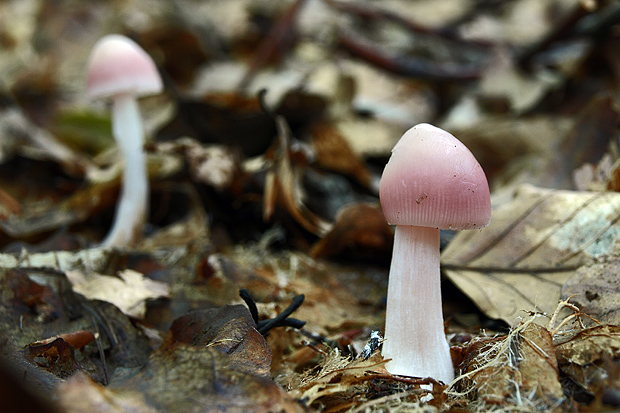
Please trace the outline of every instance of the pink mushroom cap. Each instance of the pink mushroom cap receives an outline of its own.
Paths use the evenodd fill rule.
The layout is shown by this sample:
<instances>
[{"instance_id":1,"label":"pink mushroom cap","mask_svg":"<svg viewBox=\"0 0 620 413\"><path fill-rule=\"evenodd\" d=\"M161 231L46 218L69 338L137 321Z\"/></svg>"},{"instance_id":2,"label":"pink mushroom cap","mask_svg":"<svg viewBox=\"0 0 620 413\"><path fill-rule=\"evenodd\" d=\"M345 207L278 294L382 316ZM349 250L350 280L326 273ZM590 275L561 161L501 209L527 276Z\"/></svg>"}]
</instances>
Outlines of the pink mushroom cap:
<instances>
[{"instance_id":1,"label":"pink mushroom cap","mask_svg":"<svg viewBox=\"0 0 620 413\"><path fill-rule=\"evenodd\" d=\"M383 172L380 187L380 201L388 224L420 226L459 230L479 228L487 226L491 217L490 193L486 176L482 168L469 149L451 134L430 124L423 123L413 127L405 133L393 149L391 157Z\"/></svg>"},{"instance_id":2,"label":"pink mushroom cap","mask_svg":"<svg viewBox=\"0 0 620 413\"><path fill-rule=\"evenodd\" d=\"M121 35L107 35L100 39L93 48L88 66L87 82L87 94L89 98L100 98L123 94L132 94L136 96L142 96L161 93L163 89L162 80L152 59L143 49L130 39Z\"/></svg>"}]
</instances>

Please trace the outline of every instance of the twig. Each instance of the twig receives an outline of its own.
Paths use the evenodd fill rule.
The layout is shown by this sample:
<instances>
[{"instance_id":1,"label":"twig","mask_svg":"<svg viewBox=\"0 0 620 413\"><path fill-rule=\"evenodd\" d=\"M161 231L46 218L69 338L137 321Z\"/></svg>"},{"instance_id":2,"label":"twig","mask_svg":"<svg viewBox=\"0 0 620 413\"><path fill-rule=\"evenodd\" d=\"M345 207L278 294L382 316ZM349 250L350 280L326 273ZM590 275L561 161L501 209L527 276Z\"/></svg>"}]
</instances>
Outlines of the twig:
<instances>
[{"instance_id":1,"label":"twig","mask_svg":"<svg viewBox=\"0 0 620 413\"><path fill-rule=\"evenodd\" d=\"M337 36L338 46L345 50L354 56L364 60L373 65L393 73L410 77L439 81L458 81L478 79L481 75L481 65L449 63L439 63L429 60L417 57L392 56L380 51L378 47L372 46L357 39L359 38L341 31Z\"/></svg>"}]
</instances>

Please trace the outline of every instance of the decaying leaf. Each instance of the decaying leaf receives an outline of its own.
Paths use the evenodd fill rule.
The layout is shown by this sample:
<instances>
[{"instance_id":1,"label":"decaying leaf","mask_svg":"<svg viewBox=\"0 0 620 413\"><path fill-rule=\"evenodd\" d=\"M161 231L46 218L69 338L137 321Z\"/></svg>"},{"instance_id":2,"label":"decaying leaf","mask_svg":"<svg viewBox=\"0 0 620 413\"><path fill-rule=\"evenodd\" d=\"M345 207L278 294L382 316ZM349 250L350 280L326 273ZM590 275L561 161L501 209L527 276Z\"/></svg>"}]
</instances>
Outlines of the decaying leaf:
<instances>
[{"instance_id":1,"label":"decaying leaf","mask_svg":"<svg viewBox=\"0 0 620 413\"><path fill-rule=\"evenodd\" d=\"M325 353L323 362L313 371L293 375L287 384L290 393L312 408L333 412L362 411L369 409L389 408L392 404L396 406L415 408L423 397L432 393L434 397L431 404L440 405L443 400L441 394L445 386L431 380L395 376L388 374L384 367L385 361L378 352L367 360L360 358L353 360L340 354L337 350L332 349L329 353Z\"/></svg>"},{"instance_id":2,"label":"decaying leaf","mask_svg":"<svg viewBox=\"0 0 620 413\"><path fill-rule=\"evenodd\" d=\"M620 378L617 361L620 356L620 327L615 326L603 325L581 330L568 339L563 338L560 344L556 345L556 352L560 368L564 374L568 376L573 384L578 387L578 391L585 392L591 396L597 395L600 397L606 387L617 388L620 384Z\"/></svg>"},{"instance_id":3,"label":"decaying leaf","mask_svg":"<svg viewBox=\"0 0 620 413\"><path fill-rule=\"evenodd\" d=\"M261 413L271 411L302 412L303 408L267 377L254 375L237 370L230 362L230 356L222 353L211 347L201 347L180 343L152 353L147 365L136 374L120 375L114 378L109 388L115 391L137 391L146 394L149 404L165 411L202 412L222 412L237 411Z\"/></svg>"},{"instance_id":4,"label":"decaying leaf","mask_svg":"<svg viewBox=\"0 0 620 413\"><path fill-rule=\"evenodd\" d=\"M74 270L65 272L73 286L74 291L90 299L96 299L112 303L129 316L140 319L144 317L146 310L146 300L167 297L169 293L169 286L164 283L152 280L135 271L127 269L118 273L118 277L108 276L92 272L88 273Z\"/></svg>"},{"instance_id":5,"label":"decaying leaf","mask_svg":"<svg viewBox=\"0 0 620 413\"><path fill-rule=\"evenodd\" d=\"M561 289L561 296L563 300L570 298L571 302L579 307L581 311L593 317L602 323L616 325L620 325L620 308L617 306L620 301L620 281L617 276L620 272L620 263L615 257L603 263L596 263L579 268L566 282Z\"/></svg>"},{"instance_id":6,"label":"decaying leaf","mask_svg":"<svg viewBox=\"0 0 620 413\"><path fill-rule=\"evenodd\" d=\"M79 371L79 364L76 359L74 353L74 347L62 338L59 337L48 343L33 343L29 345L24 352L25 357L48 371L61 378L66 378Z\"/></svg>"},{"instance_id":7,"label":"decaying leaf","mask_svg":"<svg viewBox=\"0 0 620 413\"><path fill-rule=\"evenodd\" d=\"M620 194L607 192L591 193L541 189L522 185L511 203L494 212L490 226L480 231L461 231L443 253L442 264L446 275L478 305L489 317L502 319L510 324L514 324L517 316L524 315L523 311L536 311L551 314L559 301L561 288L580 266L589 264L602 257L618 255L620 251L618 240L620 233Z\"/></svg>"},{"instance_id":8,"label":"decaying leaf","mask_svg":"<svg viewBox=\"0 0 620 413\"><path fill-rule=\"evenodd\" d=\"M164 349L172 346L176 343L184 343L201 348L206 347L215 349L229 356L228 362L230 367L240 371L262 376L269 376L271 361L271 350L263 337L256 329L256 325L247 308L241 305L229 306L216 309L210 309L192 312L175 320L170 329L169 335L163 345Z\"/></svg>"},{"instance_id":9,"label":"decaying leaf","mask_svg":"<svg viewBox=\"0 0 620 413\"><path fill-rule=\"evenodd\" d=\"M462 373L455 380L455 396L468 396L483 406L499 405L509 409L541 409L547 411L560 411L565 400L559 377L559 373L551 335L545 328L533 323L534 317L530 317L519 326L511 331L506 337L482 338L468 344L469 354L459 367Z\"/></svg>"}]
</instances>

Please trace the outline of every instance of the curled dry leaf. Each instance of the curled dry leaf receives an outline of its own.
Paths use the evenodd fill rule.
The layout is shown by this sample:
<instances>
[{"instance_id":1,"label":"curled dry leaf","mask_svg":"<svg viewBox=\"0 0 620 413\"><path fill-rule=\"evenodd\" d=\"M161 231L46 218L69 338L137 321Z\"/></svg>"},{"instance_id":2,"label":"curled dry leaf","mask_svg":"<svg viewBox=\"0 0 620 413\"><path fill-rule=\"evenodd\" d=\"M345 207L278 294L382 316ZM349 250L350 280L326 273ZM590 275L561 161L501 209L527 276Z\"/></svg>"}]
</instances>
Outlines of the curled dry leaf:
<instances>
[{"instance_id":1,"label":"curled dry leaf","mask_svg":"<svg viewBox=\"0 0 620 413\"><path fill-rule=\"evenodd\" d=\"M446 275L477 304L480 309L491 318L498 318L514 325L516 317L527 311L536 311L552 314L560 298L560 291L565 282L570 279L581 266L593 263L597 260L620 254L620 243L616 242L620 235L620 194L608 192L591 193L541 189L522 185L511 203L494 212L490 226L480 231L464 231L458 234L442 254L442 265Z\"/></svg>"},{"instance_id":2,"label":"curled dry leaf","mask_svg":"<svg viewBox=\"0 0 620 413\"><path fill-rule=\"evenodd\" d=\"M29 345L31 355L34 347L43 345L44 346L48 345L56 340L61 339L75 349L80 349L94 340L96 339L93 333L89 331L82 330L74 332L63 334L59 336L49 338L44 340L38 341ZM55 354L59 354L56 351Z\"/></svg>"},{"instance_id":3,"label":"curled dry leaf","mask_svg":"<svg viewBox=\"0 0 620 413\"><path fill-rule=\"evenodd\" d=\"M273 162L267 174L263 201L264 209L264 219L269 220L275 211L276 205L280 205L284 209L304 228L310 232L322 236L331 229L332 224L319 217L307 208L303 201L303 192L300 171L293 167L289 154L289 147L291 132L286 121L282 116L278 116L276 120L278 131L278 146L274 156Z\"/></svg>"},{"instance_id":4,"label":"curled dry leaf","mask_svg":"<svg viewBox=\"0 0 620 413\"><path fill-rule=\"evenodd\" d=\"M72 284L74 291L90 299L102 300L113 304L128 316L140 319L144 318L146 311L146 300L169 296L169 288L167 284L149 279L139 272L127 269L118 273L118 278L95 273L85 273L74 270L66 272L67 276Z\"/></svg>"},{"instance_id":5,"label":"curled dry leaf","mask_svg":"<svg viewBox=\"0 0 620 413\"><path fill-rule=\"evenodd\" d=\"M73 346L63 339L59 337L47 343L31 343L24 351L24 357L33 363L61 378L66 378L78 371L80 367L78 362L75 357Z\"/></svg>"}]
</instances>

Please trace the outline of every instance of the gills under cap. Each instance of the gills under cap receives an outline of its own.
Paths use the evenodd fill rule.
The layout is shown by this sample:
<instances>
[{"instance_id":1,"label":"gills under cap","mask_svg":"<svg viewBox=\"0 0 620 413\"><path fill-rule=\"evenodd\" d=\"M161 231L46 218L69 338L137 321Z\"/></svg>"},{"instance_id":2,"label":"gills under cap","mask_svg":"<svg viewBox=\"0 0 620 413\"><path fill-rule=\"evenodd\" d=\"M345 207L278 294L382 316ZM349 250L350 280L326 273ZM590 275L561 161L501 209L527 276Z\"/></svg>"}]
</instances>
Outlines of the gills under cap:
<instances>
[{"instance_id":1,"label":"gills under cap","mask_svg":"<svg viewBox=\"0 0 620 413\"><path fill-rule=\"evenodd\" d=\"M491 213L490 194L487 179L482 168L469 149L451 134L432 125L423 123L413 127L406 132L395 146L390 159L383 172L380 187L380 200L387 222L394 225L408 225L460 230L485 227L490 221Z\"/></svg>"}]
</instances>

